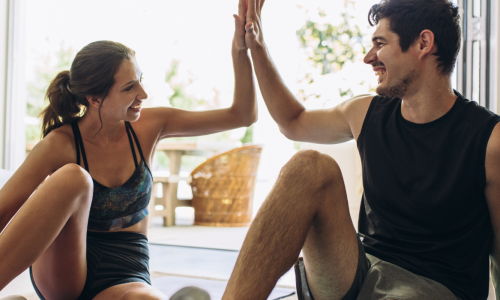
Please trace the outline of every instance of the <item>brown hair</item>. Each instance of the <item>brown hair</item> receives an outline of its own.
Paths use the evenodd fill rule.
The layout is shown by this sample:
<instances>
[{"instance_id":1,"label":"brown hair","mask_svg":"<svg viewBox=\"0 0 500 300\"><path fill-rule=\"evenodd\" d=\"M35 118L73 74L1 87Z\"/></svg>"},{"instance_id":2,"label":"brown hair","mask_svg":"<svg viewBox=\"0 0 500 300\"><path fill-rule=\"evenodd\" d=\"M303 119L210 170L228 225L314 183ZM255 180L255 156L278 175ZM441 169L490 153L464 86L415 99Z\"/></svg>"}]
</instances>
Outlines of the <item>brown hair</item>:
<instances>
[{"instance_id":1,"label":"brown hair","mask_svg":"<svg viewBox=\"0 0 500 300\"><path fill-rule=\"evenodd\" d=\"M413 43L419 38L420 34L423 30L427 29L433 32L435 36L435 44L438 50L433 54L437 57L438 67L443 75L447 75L451 74L455 65L461 42L460 16L458 7L448 0L383 0L378 4L373 5L369 11L368 18L370 25L378 24L381 19L388 18L390 26L390 30L398 35L400 39L399 43L403 53L406 52Z\"/></svg>"},{"instance_id":2,"label":"brown hair","mask_svg":"<svg viewBox=\"0 0 500 300\"><path fill-rule=\"evenodd\" d=\"M133 50L119 43L110 41L98 41L89 44L78 52L73 62L69 71L62 71L53 79L48 88L45 96L49 103L47 107L39 114L42 119L42 138L46 136L53 130L66 124L72 123L80 118L81 112L85 113L89 105L87 96L97 96L102 99L99 109L99 117L101 120L100 111L103 101L107 96L111 87L114 83L114 77L124 59L130 59L136 54Z\"/></svg>"}]
</instances>

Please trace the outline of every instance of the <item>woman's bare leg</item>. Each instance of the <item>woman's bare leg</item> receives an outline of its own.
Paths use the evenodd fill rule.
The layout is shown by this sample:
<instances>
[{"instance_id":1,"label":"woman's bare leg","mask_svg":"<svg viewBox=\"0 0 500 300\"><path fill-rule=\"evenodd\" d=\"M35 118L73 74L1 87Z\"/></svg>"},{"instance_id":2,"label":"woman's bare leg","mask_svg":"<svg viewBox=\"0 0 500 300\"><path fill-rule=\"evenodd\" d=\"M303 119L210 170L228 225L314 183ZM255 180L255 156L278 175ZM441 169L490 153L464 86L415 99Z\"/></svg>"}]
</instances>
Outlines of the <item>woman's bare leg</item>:
<instances>
[{"instance_id":1,"label":"woman's bare leg","mask_svg":"<svg viewBox=\"0 0 500 300\"><path fill-rule=\"evenodd\" d=\"M311 150L299 152L284 166L276 183L253 222L246 237L222 300L256 300L267 299L279 278L295 263L301 250L304 250L304 259L309 286L316 300L333 300L340 299L346 294L353 282L358 262L358 247L356 233L350 217L346 194L341 172L336 162L330 157Z\"/></svg>"},{"instance_id":2,"label":"woman's bare leg","mask_svg":"<svg viewBox=\"0 0 500 300\"><path fill-rule=\"evenodd\" d=\"M113 286L103 291L96 296L95 296L93 300L106 300L110 299L119 300L133 300L137 299L146 300L166 300L169 298L167 296L155 288L147 284L143 283L135 282Z\"/></svg>"},{"instance_id":3,"label":"woman's bare leg","mask_svg":"<svg viewBox=\"0 0 500 300\"><path fill-rule=\"evenodd\" d=\"M33 264L34 279L41 293L48 299L76 299L85 285L86 273L86 233L93 188L91 176L80 167L75 164L68 164L51 175L35 192L26 202L12 221L0 236L0 290L4 288L10 281Z\"/></svg>"}]
</instances>

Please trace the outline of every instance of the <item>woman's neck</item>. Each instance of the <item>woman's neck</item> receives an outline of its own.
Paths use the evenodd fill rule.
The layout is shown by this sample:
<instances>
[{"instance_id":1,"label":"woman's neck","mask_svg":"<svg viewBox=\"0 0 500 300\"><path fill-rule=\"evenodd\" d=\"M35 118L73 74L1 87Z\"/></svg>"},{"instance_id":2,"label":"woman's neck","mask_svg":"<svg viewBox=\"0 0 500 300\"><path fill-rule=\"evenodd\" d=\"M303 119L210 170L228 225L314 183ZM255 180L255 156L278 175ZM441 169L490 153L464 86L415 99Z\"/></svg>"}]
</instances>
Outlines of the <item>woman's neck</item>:
<instances>
[{"instance_id":1,"label":"woman's neck","mask_svg":"<svg viewBox=\"0 0 500 300\"><path fill-rule=\"evenodd\" d=\"M99 118L99 114L90 110L80 119L79 124L80 130L86 133L84 136L92 139L92 143L103 145L107 145L112 144L118 141L122 138L120 132L124 130L124 120L110 120L102 117L102 124Z\"/></svg>"}]
</instances>

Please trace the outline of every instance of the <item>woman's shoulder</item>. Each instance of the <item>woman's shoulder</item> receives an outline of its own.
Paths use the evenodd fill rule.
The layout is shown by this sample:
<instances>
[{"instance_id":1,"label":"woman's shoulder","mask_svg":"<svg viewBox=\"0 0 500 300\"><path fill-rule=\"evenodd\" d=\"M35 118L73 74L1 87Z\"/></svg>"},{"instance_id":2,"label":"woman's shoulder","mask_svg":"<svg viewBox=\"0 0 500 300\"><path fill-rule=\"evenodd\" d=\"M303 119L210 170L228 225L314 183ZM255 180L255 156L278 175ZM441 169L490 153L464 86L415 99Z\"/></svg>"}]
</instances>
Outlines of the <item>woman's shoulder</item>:
<instances>
[{"instance_id":1,"label":"woman's shoulder","mask_svg":"<svg viewBox=\"0 0 500 300\"><path fill-rule=\"evenodd\" d=\"M73 145L74 147L74 137L71 125L70 124L66 124L62 126L51 131L41 142L46 141L46 143L48 143L62 147L68 145Z\"/></svg>"},{"instance_id":2,"label":"woman's shoulder","mask_svg":"<svg viewBox=\"0 0 500 300\"><path fill-rule=\"evenodd\" d=\"M32 151L33 154L39 155L48 159L53 159L59 162L59 164L75 163L76 157L76 151L73 133L72 130L71 125L68 124L53 130L39 142L35 145Z\"/></svg>"},{"instance_id":3,"label":"woman's shoulder","mask_svg":"<svg viewBox=\"0 0 500 300\"><path fill-rule=\"evenodd\" d=\"M154 107L150 108L146 108L142 109L141 114L138 120L134 122L131 122L133 129L144 134L156 136L159 134L165 125L165 122L170 119L175 109L168 107Z\"/></svg>"}]
</instances>

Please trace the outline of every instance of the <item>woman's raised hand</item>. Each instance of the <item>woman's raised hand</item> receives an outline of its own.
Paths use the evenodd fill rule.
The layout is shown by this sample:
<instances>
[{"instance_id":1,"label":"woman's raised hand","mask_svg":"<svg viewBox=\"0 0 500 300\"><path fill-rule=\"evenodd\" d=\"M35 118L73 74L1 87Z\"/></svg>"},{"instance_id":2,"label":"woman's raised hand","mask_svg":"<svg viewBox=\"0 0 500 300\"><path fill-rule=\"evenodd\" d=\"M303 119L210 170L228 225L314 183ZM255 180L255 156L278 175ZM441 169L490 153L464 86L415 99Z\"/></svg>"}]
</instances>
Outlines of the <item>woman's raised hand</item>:
<instances>
[{"instance_id":1,"label":"woman's raised hand","mask_svg":"<svg viewBox=\"0 0 500 300\"><path fill-rule=\"evenodd\" d=\"M265 0L239 0L239 6L248 6L246 13L246 19L245 30L246 32L245 37L245 41L246 47L252 50L258 47L264 47L264 41L262 31L261 13Z\"/></svg>"},{"instance_id":2,"label":"woman's raised hand","mask_svg":"<svg viewBox=\"0 0 500 300\"><path fill-rule=\"evenodd\" d=\"M247 47L245 43L245 37L246 9L247 11L246 5L246 1L249 1L247 0L239 0L238 13L238 15L234 14L233 16L235 20L235 32L233 40L233 47L237 49L238 50L245 50L248 48Z\"/></svg>"}]
</instances>

